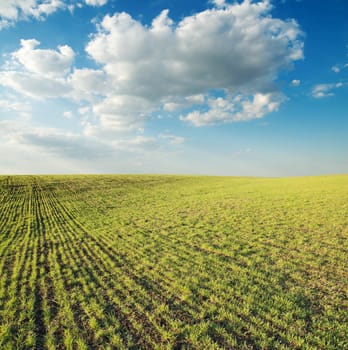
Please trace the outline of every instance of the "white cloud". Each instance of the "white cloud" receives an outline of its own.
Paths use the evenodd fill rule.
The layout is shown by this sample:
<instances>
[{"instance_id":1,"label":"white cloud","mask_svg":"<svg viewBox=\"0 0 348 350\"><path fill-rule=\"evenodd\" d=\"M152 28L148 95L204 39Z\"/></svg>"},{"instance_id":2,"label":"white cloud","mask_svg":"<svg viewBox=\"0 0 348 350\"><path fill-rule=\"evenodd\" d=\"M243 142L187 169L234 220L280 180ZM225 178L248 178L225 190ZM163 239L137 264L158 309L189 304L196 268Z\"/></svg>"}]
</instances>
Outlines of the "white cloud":
<instances>
[{"instance_id":1,"label":"white cloud","mask_svg":"<svg viewBox=\"0 0 348 350\"><path fill-rule=\"evenodd\" d=\"M108 1L109 0L85 0L86 4L92 6L101 6L105 5Z\"/></svg>"},{"instance_id":2,"label":"white cloud","mask_svg":"<svg viewBox=\"0 0 348 350\"><path fill-rule=\"evenodd\" d=\"M189 113L185 116L181 116L180 119L191 123L196 126L213 125L219 123L223 123L244 121L261 118L266 114L277 111L284 98L283 94L273 93L262 94L257 92L254 96L247 97L240 95L233 97L223 98L221 97L209 99L208 106L209 106L208 110L204 111L195 110Z\"/></svg>"},{"instance_id":3,"label":"white cloud","mask_svg":"<svg viewBox=\"0 0 348 350\"><path fill-rule=\"evenodd\" d=\"M41 2L37 1L36 3L36 7L33 7L30 11L30 15L31 15L36 18L42 18L42 16L50 15L51 14L58 10L57 9L65 7L64 2L60 0L46 0L48 1ZM34 1L29 1L32 2Z\"/></svg>"},{"instance_id":4,"label":"white cloud","mask_svg":"<svg viewBox=\"0 0 348 350\"><path fill-rule=\"evenodd\" d=\"M50 98L68 96L69 91L69 87L64 80L60 80L49 78L44 77L28 73L12 71L7 71L3 72L0 72L0 85L10 88L26 96L38 99Z\"/></svg>"},{"instance_id":5,"label":"white cloud","mask_svg":"<svg viewBox=\"0 0 348 350\"><path fill-rule=\"evenodd\" d=\"M73 50L67 45L58 47L58 51L47 49L36 49L40 42L34 39L25 40L21 39L21 48L12 54L13 58L18 60L27 71L46 77L59 78L66 76L70 71L75 55Z\"/></svg>"},{"instance_id":6,"label":"white cloud","mask_svg":"<svg viewBox=\"0 0 348 350\"><path fill-rule=\"evenodd\" d=\"M332 66L331 69L333 72L338 73L341 71L340 67L336 65L334 66Z\"/></svg>"},{"instance_id":7,"label":"white cloud","mask_svg":"<svg viewBox=\"0 0 348 350\"><path fill-rule=\"evenodd\" d=\"M185 109L185 108L189 108L191 106L200 105L204 104L205 100L205 95L203 94L198 94L194 95L191 95L184 98L181 97L183 96L177 96L176 98L172 96L168 97L174 101L170 102L167 102L163 101L163 110L168 112L172 112Z\"/></svg>"},{"instance_id":8,"label":"white cloud","mask_svg":"<svg viewBox=\"0 0 348 350\"><path fill-rule=\"evenodd\" d=\"M140 149L144 145L155 145L156 140L152 138L148 138L143 136L131 137L110 141L106 140L102 140L91 135L83 135L54 128L42 127L35 127L25 121L13 120L4 120L0 122L0 137L4 137L12 146L23 146L38 150L43 153L61 155L68 158L85 159L107 157L117 150L132 151Z\"/></svg>"},{"instance_id":9,"label":"white cloud","mask_svg":"<svg viewBox=\"0 0 348 350\"><path fill-rule=\"evenodd\" d=\"M0 30L15 23L15 22L20 20L39 19L41 20L60 9L66 9L72 13L75 7L82 7L84 4L71 0L0 0ZM105 5L109 0L84 0L84 3L88 6L92 6L96 7Z\"/></svg>"},{"instance_id":10,"label":"white cloud","mask_svg":"<svg viewBox=\"0 0 348 350\"><path fill-rule=\"evenodd\" d=\"M100 120L100 126L106 130L121 131L135 129L141 127L141 124L154 108L154 106L152 102L144 98L130 95L114 95L105 99L101 102L93 106L93 111L95 115L99 116Z\"/></svg>"},{"instance_id":11,"label":"white cloud","mask_svg":"<svg viewBox=\"0 0 348 350\"><path fill-rule=\"evenodd\" d=\"M226 6L226 4L225 0L211 0L211 3L216 6L216 7L221 8L225 6Z\"/></svg>"},{"instance_id":12,"label":"white cloud","mask_svg":"<svg viewBox=\"0 0 348 350\"><path fill-rule=\"evenodd\" d=\"M183 104L179 103L172 102L168 102L163 105L163 109L166 111L171 112L181 109L183 106Z\"/></svg>"},{"instance_id":13,"label":"white cloud","mask_svg":"<svg viewBox=\"0 0 348 350\"><path fill-rule=\"evenodd\" d=\"M46 168L54 154L54 163L64 163L63 170L58 168L58 172L64 172L68 169L75 172L81 172L88 167L88 172L99 172L114 170L116 173L127 167L133 169L133 165L140 162L148 164L148 171L152 172L154 159L162 163L171 152L176 150L178 144L183 143L183 138L171 134L154 137L150 137L142 135L120 135L111 139L103 139L90 135L81 134L76 132L67 132L61 129L35 126L28 120L13 119L11 120L0 120L0 138L2 145L2 150L7 149L11 150L11 154L16 154L21 163L20 171L31 168L26 165L26 159L30 155L34 162L45 159ZM36 164L36 173L40 167ZM47 172L43 166L41 171ZM72 161L73 168L69 166ZM1 159L6 160L8 156ZM139 169L138 165L134 170ZM168 141L163 144L163 140ZM93 163L94 168L90 168ZM19 171L17 167L15 172Z\"/></svg>"},{"instance_id":14,"label":"white cloud","mask_svg":"<svg viewBox=\"0 0 348 350\"><path fill-rule=\"evenodd\" d=\"M115 79L115 86L124 93L133 91L149 98L157 98L174 95L189 95L205 93L209 90L224 88L237 91L242 87L267 84L276 77L279 69L287 67L294 59L301 58L301 43L296 39L300 32L295 22L283 22L263 15L270 9L267 0L257 4L246 2L223 9L208 10L183 19L174 29L170 24L167 11L162 12L149 29L125 13L116 14L112 17L106 16L102 22L99 31L87 46L87 52L98 62L104 65L105 69Z\"/></svg>"},{"instance_id":15,"label":"white cloud","mask_svg":"<svg viewBox=\"0 0 348 350\"><path fill-rule=\"evenodd\" d=\"M61 8L65 7L64 1L58 0L48 0L44 1L34 0L1 0L0 5L0 29L7 26L12 24L18 20L27 19L31 17L39 19L51 14Z\"/></svg>"},{"instance_id":16,"label":"white cloud","mask_svg":"<svg viewBox=\"0 0 348 350\"><path fill-rule=\"evenodd\" d=\"M192 104L203 104L205 100L205 98L203 94L198 94L196 95L187 96L186 98L186 101Z\"/></svg>"},{"instance_id":17,"label":"white cloud","mask_svg":"<svg viewBox=\"0 0 348 350\"><path fill-rule=\"evenodd\" d=\"M301 83L301 81L299 80L294 79L293 81L292 79L291 86L292 86L296 87L300 85Z\"/></svg>"},{"instance_id":18,"label":"white cloud","mask_svg":"<svg viewBox=\"0 0 348 350\"><path fill-rule=\"evenodd\" d=\"M152 23L149 27L143 25L126 13L117 13L112 16L107 15L98 26L98 31L87 45L86 50L90 56L100 64L110 79L113 95L119 99L132 95L151 102L153 110L162 108L167 111L172 111L186 107L190 104L203 103L212 90L225 90L230 95L242 94L244 99L263 95L274 83L280 70L289 68L294 61L303 58L302 50L301 33L296 21L285 21L271 18L269 14L271 7L267 0L256 3L245 1L240 4L229 5L222 2L215 3L216 7L185 18L175 25L168 15L168 10L164 10ZM240 119L240 113L237 117L222 118L225 121ZM133 110L134 114L140 115L142 110ZM247 118L251 118L252 113L246 112Z\"/></svg>"},{"instance_id":19,"label":"white cloud","mask_svg":"<svg viewBox=\"0 0 348 350\"><path fill-rule=\"evenodd\" d=\"M152 25L146 26L126 13L117 13L112 16L108 15L97 26L97 31L86 46L87 54L99 64L99 69L73 68L75 52L68 46L60 46L56 49L38 49L39 43L36 39L21 40L21 47L11 55L12 61L8 68L0 73L0 84L27 96L35 98L49 98L62 97L73 100L88 112L82 114L87 118L84 124L86 135L99 135L106 133L141 129L146 120L156 112L181 110L182 120L190 121L195 125L212 124L254 119L276 110L284 99L274 86L279 72L292 66L293 62L303 57L302 50L301 32L297 23L292 20L285 21L270 17L271 4L267 0L252 2L246 1L231 5L221 1L215 1L215 7L187 17L175 24L169 17L168 10L164 10L152 21ZM226 96L221 100L214 97L218 91ZM104 1L89 1L89 5L100 4Z\"/></svg>"},{"instance_id":20,"label":"white cloud","mask_svg":"<svg viewBox=\"0 0 348 350\"><path fill-rule=\"evenodd\" d=\"M110 90L110 87L108 82L108 78L105 73L101 70L85 69L75 69L73 73L69 76L68 81L70 85L74 92L72 96L78 100L88 100L93 101L97 97L102 95L104 96L108 94Z\"/></svg>"},{"instance_id":21,"label":"white cloud","mask_svg":"<svg viewBox=\"0 0 348 350\"><path fill-rule=\"evenodd\" d=\"M0 85L10 88L26 96L39 99L59 97L66 97L71 91L72 87L68 84L67 77L71 69L75 55L73 50L68 46L59 46L58 50L44 49L36 49L40 42L34 39L21 40L21 48L11 54L11 59L6 65L7 70L0 71Z\"/></svg>"},{"instance_id":22,"label":"white cloud","mask_svg":"<svg viewBox=\"0 0 348 350\"><path fill-rule=\"evenodd\" d=\"M311 93L312 97L317 98L322 98L327 97L334 96L334 92L333 91L339 88L343 87L343 83L334 83L332 84L321 84L315 85L312 89Z\"/></svg>"}]
</instances>

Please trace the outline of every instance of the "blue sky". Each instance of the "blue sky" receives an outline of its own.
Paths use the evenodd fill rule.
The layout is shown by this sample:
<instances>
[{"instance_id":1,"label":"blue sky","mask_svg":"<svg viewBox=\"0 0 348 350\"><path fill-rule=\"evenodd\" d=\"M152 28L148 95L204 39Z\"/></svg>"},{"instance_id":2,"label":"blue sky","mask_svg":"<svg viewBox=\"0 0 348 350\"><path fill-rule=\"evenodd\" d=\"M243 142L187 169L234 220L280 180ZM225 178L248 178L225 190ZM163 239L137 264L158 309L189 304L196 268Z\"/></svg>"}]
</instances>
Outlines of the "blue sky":
<instances>
[{"instance_id":1,"label":"blue sky","mask_svg":"<svg viewBox=\"0 0 348 350\"><path fill-rule=\"evenodd\" d=\"M344 0L319 1L313 0L212 1L156 0L151 1L125 0L7 0L0 3L0 174L48 173L161 173L272 176L310 175L348 173L348 2Z\"/></svg>"}]
</instances>

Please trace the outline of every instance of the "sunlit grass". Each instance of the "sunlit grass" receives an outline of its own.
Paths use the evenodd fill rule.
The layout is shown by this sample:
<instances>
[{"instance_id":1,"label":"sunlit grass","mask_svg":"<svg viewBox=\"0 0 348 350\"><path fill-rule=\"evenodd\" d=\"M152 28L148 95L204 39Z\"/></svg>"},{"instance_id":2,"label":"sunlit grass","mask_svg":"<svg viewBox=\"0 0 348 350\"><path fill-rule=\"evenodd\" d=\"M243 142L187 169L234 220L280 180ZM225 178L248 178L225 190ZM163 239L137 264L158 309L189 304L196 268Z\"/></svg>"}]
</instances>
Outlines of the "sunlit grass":
<instances>
[{"instance_id":1,"label":"sunlit grass","mask_svg":"<svg viewBox=\"0 0 348 350\"><path fill-rule=\"evenodd\" d=\"M84 176L0 177L0 349L344 349L348 348L348 240L348 176L336 176L278 179L174 176Z\"/></svg>"}]
</instances>

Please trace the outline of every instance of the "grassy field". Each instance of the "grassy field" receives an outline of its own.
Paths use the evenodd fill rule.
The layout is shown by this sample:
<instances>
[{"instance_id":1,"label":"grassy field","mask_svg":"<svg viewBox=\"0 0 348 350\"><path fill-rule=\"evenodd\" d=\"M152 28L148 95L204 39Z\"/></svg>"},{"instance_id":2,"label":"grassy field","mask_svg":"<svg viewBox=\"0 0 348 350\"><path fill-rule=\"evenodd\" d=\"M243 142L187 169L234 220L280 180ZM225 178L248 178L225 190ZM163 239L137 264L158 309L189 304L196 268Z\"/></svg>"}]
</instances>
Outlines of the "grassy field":
<instances>
[{"instance_id":1,"label":"grassy field","mask_svg":"<svg viewBox=\"0 0 348 350\"><path fill-rule=\"evenodd\" d=\"M279 179L169 176L46 176L0 177L0 349L336 349L348 349L348 176L335 176Z\"/></svg>"}]
</instances>

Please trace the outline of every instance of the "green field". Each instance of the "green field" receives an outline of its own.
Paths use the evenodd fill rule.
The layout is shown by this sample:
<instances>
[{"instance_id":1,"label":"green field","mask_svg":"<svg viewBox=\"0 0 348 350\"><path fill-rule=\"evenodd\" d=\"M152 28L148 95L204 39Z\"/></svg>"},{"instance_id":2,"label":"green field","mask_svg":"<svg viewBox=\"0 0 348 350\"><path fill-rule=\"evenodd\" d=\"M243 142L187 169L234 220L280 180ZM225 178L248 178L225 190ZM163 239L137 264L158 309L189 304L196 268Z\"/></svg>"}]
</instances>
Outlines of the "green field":
<instances>
[{"instance_id":1,"label":"green field","mask_svg":"<svg viewBox=\"0 0 348 350\"><path fill-rule=\"evenodd\" d=\"M176 176L0 176L0 349L348 349L348 176L335 176L279 179Z\"/></svg>"}]
</instances>

